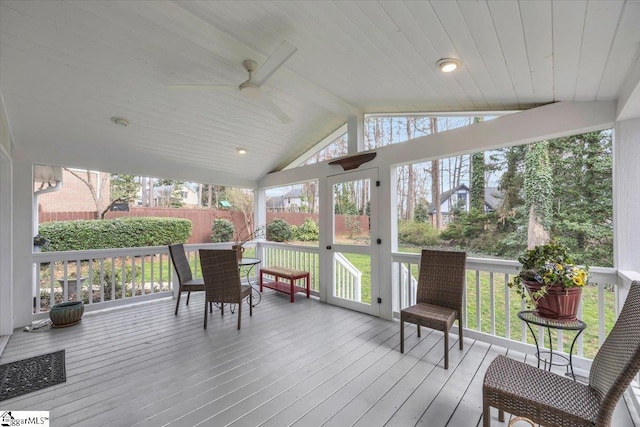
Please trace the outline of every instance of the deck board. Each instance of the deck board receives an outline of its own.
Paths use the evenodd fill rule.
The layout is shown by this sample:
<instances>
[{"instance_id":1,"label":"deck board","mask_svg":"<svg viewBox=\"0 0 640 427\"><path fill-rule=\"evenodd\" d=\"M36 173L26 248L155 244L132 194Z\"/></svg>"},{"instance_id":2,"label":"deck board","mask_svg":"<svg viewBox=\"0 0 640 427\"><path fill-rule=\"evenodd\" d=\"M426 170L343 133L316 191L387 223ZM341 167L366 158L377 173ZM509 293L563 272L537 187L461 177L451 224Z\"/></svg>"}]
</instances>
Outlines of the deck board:
<instances>
[{"instance_id":1,"label":"deck board","mask_svg":"<svg viewBox=\"0 0 640 427\"><path fill-rule=\"evenodd\" d=\"M246 306L242 313L242 330L236 331L237 313L221 315L217 309L210 315L208 329L203 329L204 301L201 293L192 295L189 306L181 305L178 317L174 316L175 302L168 299L96 313L87 313L80 324L69 328L45 330L29 333L16 331L8 341L0 359L4 363L62 349L66 350L67 382L0 403L2 410L49 410L53 425L68 426L196 426L341 426L352 425L368 427L389 425L476 426L482 421L482 380L487 367L496 355L503 354L532 363L532 356L466 338L463 352L458 349L457 337L452 334L450 341L450 370L443 370L443 333L424 328L422 338L417 338L413 325L406 325L405 355L399 354L399 324L321 303L316 299L302 298L291 304L287 295L266 289L251 318ZM616 411L615 425L623 427L635 425L623 400ZM492 412L492 426L505 426L497 420L497 412Z\"/></svg>"}]
</instances>

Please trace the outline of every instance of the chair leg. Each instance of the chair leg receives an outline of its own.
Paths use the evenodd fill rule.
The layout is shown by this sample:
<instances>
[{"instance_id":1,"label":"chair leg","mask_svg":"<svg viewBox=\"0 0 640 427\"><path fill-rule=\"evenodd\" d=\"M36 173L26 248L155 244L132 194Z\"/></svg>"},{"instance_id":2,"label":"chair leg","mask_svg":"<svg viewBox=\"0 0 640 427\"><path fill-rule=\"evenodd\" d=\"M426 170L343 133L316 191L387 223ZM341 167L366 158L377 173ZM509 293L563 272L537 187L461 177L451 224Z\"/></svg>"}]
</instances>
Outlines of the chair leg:
<instances>
[{"instance_id":1,"label":"chair leg","mask_svg":"<svg viewBox=\"0 0 640 427\"><path fill-rule=\"evenodd\" d=\"M242 308L241 310L242 305L242 301L241 300L238 304L238 322L237 329L240 330L241 328L241 314Z\"/></svg>"},{"instance_id":2,"label":"chair leg","mask_svg":"<svg viewBox=\"0 0 640 427\"><path fill-rule=\"evenodd\" d=\"M252 315L252 311L253 307L252 300L252 293L250 293L249 298L250 315L251 317Z\"/></svg>"},{"instance_id":3,"label":"chair leg","mask_svg":"<svg viewBox=\"0 0 640 427\"><path fill-rule=\"evenodd\" d=\"M224 315L224 303L220 303L221 315Z\"/></svg>"},{"instance_id":4,"label":"chair leg","mask_svg":"<svg viewBox=\"0 0 640 427\"><path fill-rule=\"evenodd\" d=\"M459 349L462 350L463 350L463 331L461 319L458 319L459 327Z\"/></svg>"},{"instance_id":5,"label":"chair leg","mask_svg":"<svg viewBox=\"0 0 640 427\"><path fill-rule=\"evenodd\" d=\"M449 360L448 356L449 342L449 335L448 331L444 331L444 368L448 370Z\"/></svg>"},{"instance_id":6,"label":"chair leg","mask_svg":"<svg viewBox=\"0 0 640 427\"><path fill-rule=\"evenodd\" d=\"M175 315L179 314L178 313L179 304L180 304L181 291L178 292L178 293L176 305L175 311Z\"/></svg>"},{"instance_id":7,"label":"chair leg","mask_svg":"<svg viewBox=\"0 0 640 427\"><path fill-rule=\"evenodd\" d=\"M420 337L421 337L421 330L420 325L416 325L417 327L417 336Z\"/></svg>"},{"instance_id":8,"label":"chair leg","mask_svg":"<svg viewBox=\"0 0 640 427\"><path fill-rule=\"evenodd\" d=\"M186 305L188 306L190 298L190 291L188 291L187 299L186 301Z\"/></svg>"},{"instance_id":9,"label":"chair leg","mask_svg":"<svg viewBox=\"0 0 640 427\"><path fill-rule=\"evenodd\" d=\"M404 353L404 322L401 317L400 324L400 341L401 341L400 345L400 349L401 353Z\"/></svg>"},{"instance_id":10,"label":"chair leg","mask_svg":"<svg viewBox=\"0 0 640 427\"><path fill-rule=\"evenodd\" d=\"M207 309L207 303L205 298L204 311L204 328L206 331L207 327L207 320L208 316Z\"/></svg>"},{"instance_id":11,"label":"chair leg","mask_svg":"<svg viewBox=\"0 0 640 427\"><path fill-rule=\"evenodd\" d=\"M505 420L504 411L501 409L499 409L498 414L498 418L500 422L504 422Z\"/></svg>"},{"instance_id":12,"label":"chair leg","mask_svg":"<svg viewBox=\"0 0 640 427\"><path fill-rule=\"evenodd\" d=\"M213 303L214 302L209 302L209 312L212 313Z\"/></svg>"},{"instance_id":13,"label":"chair leg","mask_svg":"<svg viewBox=\"0 0 640 427\"><path fill-rule=\"evenodd\" d=\"M490 407L487 403L483 402L483 427L490 427Z\"/></svg>"}]
</instances>

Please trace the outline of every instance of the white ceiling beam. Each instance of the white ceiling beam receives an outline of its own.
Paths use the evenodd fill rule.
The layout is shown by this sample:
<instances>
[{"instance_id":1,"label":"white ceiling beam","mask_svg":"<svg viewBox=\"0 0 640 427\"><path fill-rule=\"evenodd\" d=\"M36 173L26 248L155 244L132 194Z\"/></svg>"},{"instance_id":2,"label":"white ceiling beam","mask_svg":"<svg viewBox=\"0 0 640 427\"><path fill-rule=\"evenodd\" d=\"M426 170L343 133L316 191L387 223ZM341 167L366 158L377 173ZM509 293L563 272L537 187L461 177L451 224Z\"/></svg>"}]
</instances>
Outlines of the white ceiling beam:
<instances>
[{"instance_id":1,"label":"white ceiling beam","mask_svg":"<svg viewBox=\"0 0 640 427\"><path fill-rule=\"evenodd\" d=\"M407 142L385 146L375 150L379 155L366 166L386 168L391 165L411 163L494 149L584 133L614 127L616 105L614 101L605 102L562 102L551 104L445 132L419 137ZM315 179L341 172L339 166L328 166L328 161L306 167L268 174L259 181L260 188L267 188Z\"/></svg>"},{"instance_id":2,"label":"white ceiling beam","mask_svg":"<svg viewBox=\"0 0 640 427\"><path fill-rule=\"evenodd\" d=\"M640 117L640 56L638 56L636 63L622 87L618 97L616 120L619 121Z\"/></svg>"}]
</instances>

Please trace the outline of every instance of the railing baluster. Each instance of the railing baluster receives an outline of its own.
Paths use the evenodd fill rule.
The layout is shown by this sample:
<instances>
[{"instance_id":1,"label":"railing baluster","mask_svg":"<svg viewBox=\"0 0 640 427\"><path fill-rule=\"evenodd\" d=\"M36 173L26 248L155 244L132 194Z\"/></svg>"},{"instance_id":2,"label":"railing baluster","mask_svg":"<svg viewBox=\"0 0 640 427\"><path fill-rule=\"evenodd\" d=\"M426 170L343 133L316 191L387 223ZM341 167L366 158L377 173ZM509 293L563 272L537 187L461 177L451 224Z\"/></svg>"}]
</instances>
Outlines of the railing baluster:
<instances>
[{"instance_id":1,"label":"railing baluster","mask_svg":"<svg viewBox=\"0 0 640 427\"><path fill-rule=\"evenodd\" d=\"M605 339L605 285L598 283L598 334L599 346L603 343Z\"/></svg>"},{"instance_id":2,"label":"railing baluster","mask_svg":"<svg viewBox=\"0 0 640 427\"><path fill-rule=\"evenodd\" d=\"M475 278L476 296L476 302L475 300L476 306L475 308L476 312L476 330L481 332L481 298L480 275L480 271L476 270Z\"/></svg>"},{"instance_id":3,"label":"railing baluster","mask_svg":"<svg viewBox=\"0 0 640 427\"><path fill-rule=\"evenodd\" d=\"M505 306L505 336L508 340L511 338L510 327L510 297L509 287L508 286L509 278L507 273L505 273L503 278L504 282L504 286L505 292L504 290Z\"/></svg>"},{"instance_id":4,"label":"railing baluster","mask_svg":"<svg viewBox=\"0 0 640 427\"><path fill-rule=\"evenodd\" d=\"M491 325L490 329L492 335L496 335L496 327L495 322L496 318L495 313L495 298L494 277L494 273L490 271L489 275L490 293L490 319Z\"/></svg>"}]
</instances>

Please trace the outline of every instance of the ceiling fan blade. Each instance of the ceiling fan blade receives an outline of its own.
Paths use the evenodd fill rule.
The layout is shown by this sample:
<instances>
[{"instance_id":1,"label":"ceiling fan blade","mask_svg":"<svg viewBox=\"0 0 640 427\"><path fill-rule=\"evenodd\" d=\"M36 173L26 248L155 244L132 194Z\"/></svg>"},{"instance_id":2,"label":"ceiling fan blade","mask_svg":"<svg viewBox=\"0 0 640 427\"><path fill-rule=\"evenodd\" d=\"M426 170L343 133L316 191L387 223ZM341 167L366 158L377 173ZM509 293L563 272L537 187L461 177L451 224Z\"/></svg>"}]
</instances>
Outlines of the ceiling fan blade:
<instances>
[{"instance_id":1,"label":"ceiling fan blade","mask_svg":"<svg viewBox=\"0 0 640 427\"><path fill-rule=\"evenodd\" d=\"M215 91L234 92L239 90L238 86L222 85L214 85L192 84L179 84L175 85L167 85L166 87L171 90L175 91L186 92L196 92Z\"/></svg>"},{"instance_id":2,"label":"ceiling fan blade","mask_svg":"<svg viewBox=\"0 0 640 427\"><path fill-rule=\"evenodd\" d=\"M262 86L285 62L296 52L297 48L285 39L266 60L254 74L251 80L259 86Z\"/></svg>"},{"instance_id":3,"label":"ceiling fan blade","mask_svg":"<svg viewBox=\"0 0 640 427\"><path fill-rule=\"evenodd\" d=\"M293 120L278 106L270 99L270 97L263 93L256 101L266 109L270 112L284 124L288 124Z\"/></svg>"}]
</instances>

